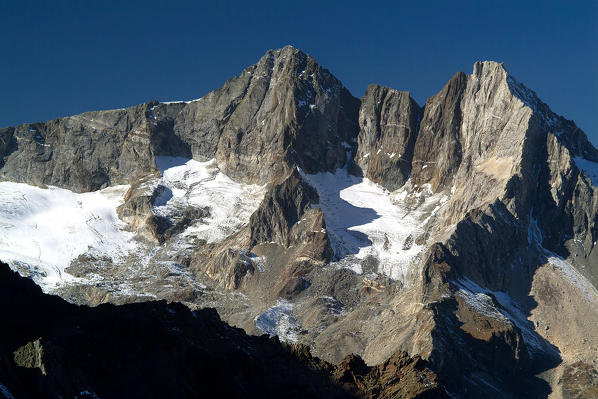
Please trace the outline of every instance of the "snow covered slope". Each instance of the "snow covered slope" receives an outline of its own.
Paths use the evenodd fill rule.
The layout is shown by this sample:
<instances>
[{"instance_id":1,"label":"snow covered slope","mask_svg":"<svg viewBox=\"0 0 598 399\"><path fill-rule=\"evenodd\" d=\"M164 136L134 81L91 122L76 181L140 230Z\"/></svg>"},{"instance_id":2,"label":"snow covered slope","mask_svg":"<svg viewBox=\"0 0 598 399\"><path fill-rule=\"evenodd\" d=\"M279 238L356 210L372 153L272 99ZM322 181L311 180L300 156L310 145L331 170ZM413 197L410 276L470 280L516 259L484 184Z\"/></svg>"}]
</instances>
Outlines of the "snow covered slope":
<instances>
[{"instance_id":1,"label":"snow covered slope","mask_svg":"<svg viewBox=\"0 0 598 399\"><path fill-rule=\"evenodd\" d=\"M325 172L312 175L304 175L307 181L316 188L320 197L320 202L335 255L337 260L353 256L357 259L363 259L368 256L375 256L379 261L379 271L396 280L406 281L411 262L425 247L416 243L417 237L421 235L428 217L440 207L447 199L441 195L430 196L425 190L414 196L409 196L406 187L391 193L368 179L350 175L344 168L333 173ZM358 265L353 265L352 270L359 270Z\"/></svg>"},{"instance_id":2,"label":"snow covered slope","mask_svg":"<svg viewBox=\"0 0 598 399\"><path fill-rule=\"evenodd\" d=\"M159 184L168 188L161 197L157 199L154 210L156 214L168 217L179 209L189 206L210 207L210 216L198 224L194 224L186 230L185 235L193 235L210 243L221 241L247 223L251 215L258 207L265 194L265 186L244 184L234 181L220 171L214 160L203 162L182 158L159 156L156 160L157 167L162 171L162 178Z\"/></svg>"},{"instance_id":3,"label":"snow covered slope","mask_svg":"<svg viewBox=\"0 0 598 399\"><path fill-rule=\"evenodd\" d=\"M13 264L17 262L26 264L31 270L35 281L45 289L51 289L61 282L73 280L64 270L78 256L89 251L107 256L115 260L136 248L132 233L122 230L126 226L117 218L116 209L123 201L123 197L129 186L117 186L94 192L79 194L63 189L52 187L44 189L19 183L0 182L0 259Z\"/></svg>"},{"instance_id":4,"label":"snow covered slope","mask_svg":"<svg viewBox=\"0 0 598 399\"><path fill-rule=\"evenodd\" d=\"M77 256L88 253L99 259L107 257L115 263L123 263L126 257L138 258L140 263L146 265L156 251L135 240L135 234L127 230L126 224L119 219L116 210L123 202L129 185L117 186L94 192L80 194L56 187L44 189L19 183L0 182L0 259L23 271L31 273L35 281L47 291L70 282L88 283L99 276L89 276L82 280L69 275L65 270ZM164 217L174 217L180 210L190 206L195 207L209 208L210 216L192 224L180 235L187 237L196 237L211 242L221 241L245 224L264 196L265 188L261 186L238 184L219 171L214 161L202 162L181 158L157 157L157 165L163 175L148 184L163 186L162 194L155 200L153 212Z\"/></svg>"}]
</instances>

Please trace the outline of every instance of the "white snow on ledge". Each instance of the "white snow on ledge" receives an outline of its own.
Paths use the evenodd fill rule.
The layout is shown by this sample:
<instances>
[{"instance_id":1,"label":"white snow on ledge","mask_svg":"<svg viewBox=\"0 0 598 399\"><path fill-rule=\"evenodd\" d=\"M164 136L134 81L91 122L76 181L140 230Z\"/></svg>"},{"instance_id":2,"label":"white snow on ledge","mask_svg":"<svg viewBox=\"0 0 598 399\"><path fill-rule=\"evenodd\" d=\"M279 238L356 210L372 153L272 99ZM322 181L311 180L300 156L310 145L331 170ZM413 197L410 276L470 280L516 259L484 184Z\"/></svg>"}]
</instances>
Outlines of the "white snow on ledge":
<instances>
[{"instance_id":1,"label":"white snow on ledge","mask_svg":"<svg viewBox=\"0 0 598 399\"><path fill-rule=\"evenodd\" d=\"M321 202L316 206L322 209L336 259L339 260L347 256L354 256L358 259L363 259L368 256L375 256L380 262L378 271L396 280L406 282L412 260L424 249L424 245L417 245L415 241L424 231L424 227L430 214L438 210L447 199L441 194L433 195L425 189L426 193L421 196L419 205L411 207L407 205L408 194L405 188L392 193L369 180L351 175L343 168L334 173L324 172L313 175L302 174L304 178L317 189Z\"/></svg>"},{"instance_id":2,"label":"white snow on ledge","mask_svg":"<svg viewBox=\"0 0 598 399\"><path fill-rule=\"evenodd\" d=\"M469 279L466 278L453 281L458 288L458 292L471 308L484 316L505 322L509 322L515 324L521 331L528 350L529 355L533 357L537 354L544 353L550 349L540 336L536 333L533 325L521 309L520 305L509 295L505 292L488 290L481 287ZM500 307L495 306L492 302L489 294L492 294L497 301Z\"/></svg>"},{"instance_id":3,"label":"white snow on ledge","mask_svg":"<svg viewBox=\"0 0 598 399\"><path fill-rule=\"evenodd\" d=\"M164 104L178 104L182 103L189 104L195 102L201 101L203 97L201 98L191 100L187 100L169 101L162 101L159 103Z\"/></svg>"},{"instance_id":4,"label":"white snow on ledge","mask_svg":"<svg viewBox=\"0 0 598 399\"><path fill-rule=\"evenodd\" d=\"M574 160L578 168L584 172L591 180L592 184L598 188L598 163L591 161L585 159L581 157L575 157Z\"/></svg>"},{"instance_id":5,"label":"white snow on ledge","mask_svg":"<svg viewBox=\"0 0 598 399\"><path fill-rule=\"evenodd\" d=\"M567 279L583 293L588 300L594 303L598 303L598 290L580 273L568 262L559 256L545 249L545 253L548 257L548 261L554 268L559 270Z\"/></svg>"},{"instance_id":6,"label":"white snow on ledge","mask_svg":"<svg viewBox=\"0 0 598 399\"><path fill-rule=\"evenodd\" d=\"M133 234L122 230L125 224L118 219L116 208L123 202L123 198L129 186L115 186L94 192L79 194L61 188L51 187L44 189L20 183L0 182L0 259L12 264L16 262L28 265L32 272L34 280L45 289L52 289L62 282L77 280L64 271L71 261L86 252L91 251L116 260L121 256L137 248L133 240Z\"/></svg>"}]
</instances>

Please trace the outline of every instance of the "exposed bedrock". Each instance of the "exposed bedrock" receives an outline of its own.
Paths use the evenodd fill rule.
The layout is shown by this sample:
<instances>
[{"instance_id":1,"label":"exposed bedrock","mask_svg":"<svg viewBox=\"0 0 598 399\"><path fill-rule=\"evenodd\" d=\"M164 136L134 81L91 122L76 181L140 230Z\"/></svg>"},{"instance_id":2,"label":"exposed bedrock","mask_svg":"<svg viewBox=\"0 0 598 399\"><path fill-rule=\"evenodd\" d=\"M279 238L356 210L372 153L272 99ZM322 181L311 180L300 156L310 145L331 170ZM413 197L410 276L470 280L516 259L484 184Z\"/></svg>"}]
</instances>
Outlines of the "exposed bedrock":
<instances>
[{"instance_id":1,"label":"exposed bedrock","mask_svg":"<svg viewBox=\"0 0 598 399\"><path fill-rule=\"evenodd\" d=\"M415 101L407 93L376 85L370 85L362 99L359 115L359 121L360 131L358 137L358 150L355 156L356 163L361 169L364 176L390 190L397 189L407 181L411 172L414 147L422 111Z\"/></svg>"}]
</instances>

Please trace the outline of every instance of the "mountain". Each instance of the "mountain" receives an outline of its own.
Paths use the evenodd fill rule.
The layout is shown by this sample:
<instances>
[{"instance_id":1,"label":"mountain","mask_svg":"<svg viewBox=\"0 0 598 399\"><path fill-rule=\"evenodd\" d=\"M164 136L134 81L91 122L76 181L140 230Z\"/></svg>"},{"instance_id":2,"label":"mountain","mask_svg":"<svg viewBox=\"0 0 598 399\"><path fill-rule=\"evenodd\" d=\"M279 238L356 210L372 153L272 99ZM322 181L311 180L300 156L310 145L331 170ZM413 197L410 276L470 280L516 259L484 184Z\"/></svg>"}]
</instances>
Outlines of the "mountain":
<instances>
[{"instance_id":1,"label":"mountain","mask_svg":"<svg viewBox=\"0 0 598 399\"><path fill-rule=\"evenodd\" d=\"M0 223L7 233L0 237L0 257L48 291L77 304L126 303L158 299L181 302L191 309L214 307L225 321L252 334L268 333L286 342L308 344L315 355L335 364L350 354L359 354L368 365L382 364L399 351L424 358L453 397L591 398L598 384L598 291L598 264L595 251L597 210L598 152L575 123L553 113L535 94L509 74L502 63L476 62L472 74L458 73L421 107L407 93L371 84L359 101L308 54L291 47L266 52L259 62L200 99L188 102L149 103L122 110L101 111L0 130Z\"/></svg>"},{"instance_id":2,"label":"mountain","mask_svg":"<svg viewBox=\"0 0 598 399\"><path fill-rule=\"evenodd\" d=\"M0 133L4 163L1 178L12 181L63 187L78 192L94 191L108 186L128 183L132 177L145 175L155 167L155 157L160 155L181 156L203 161L215 158L223 172L232 178L247 182L268 183L272 177L284 176L295 165L303 166L307 171L333 170L344 164L345 142L354 138L357 132L356 116L360 104L328 71L320 67L313 58L290 47L268 52L257 64L245 69L240 76L230 79L222 87L195 101L168 103L153 102L126 109L92 112L44 123L21 125L15 128L4 128Z\"/></svg>"}]
</instances>

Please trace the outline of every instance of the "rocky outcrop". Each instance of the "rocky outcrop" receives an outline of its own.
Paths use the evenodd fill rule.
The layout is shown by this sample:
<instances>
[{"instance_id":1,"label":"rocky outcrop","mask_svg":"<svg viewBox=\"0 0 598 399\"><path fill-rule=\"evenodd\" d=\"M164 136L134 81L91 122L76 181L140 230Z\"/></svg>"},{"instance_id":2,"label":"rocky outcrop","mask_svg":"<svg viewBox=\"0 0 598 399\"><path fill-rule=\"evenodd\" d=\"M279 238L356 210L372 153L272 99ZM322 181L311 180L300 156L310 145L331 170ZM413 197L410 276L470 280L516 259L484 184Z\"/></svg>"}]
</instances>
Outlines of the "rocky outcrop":
<instances>
[{"instance_id":1,"label":"rocky outcrop","mask_svg":"<svg viewBox=\"0 0 598 399\"><path fill-rule=\"evenodd\" d=\"M166 396L191 397L208 394L229 397L322 397L339 398L362 397L437 398L448 397L425 362L418 358L413 359L404 354L398 354L383 365L369 368L356 356L336 366L313 357L306 346L282 345L276 339L246 336L243 332L222 322L215 311L208 309L192 312L178 303L152 302L125 306L103 305L96 308L79 307L45 294L29 280L19 277L4 264L0 264L0 306L3 310L3 321L12 328L0 330L0 380L2 384L0 395L19 397L162 397Z\"/></svg>"},{"instance_id":2,"label":"rocky outcrop","mask_svg":"<svg viewBox=\"0 0 598 399\"><path fill-rule=\"evenodd\" d=\"M313 58L292 47L286 47L280 50L268 51L257 64L244 70L240 76L226 83L223 88L210 94L191 106L213 115L212 109L204 111L204 103L215 104L228 100L229 87L242 87L242 94L227 106L227 113L221 122L221 135L216 152L216 158L222 170L231 177L266 184L272 176L284 177L295 164L312 173L322 170L334 170L346 162L346 146L357 134L356 116L359 104L330 72L320 67ZM201 133L193 136L201 140Z\"/></svg>"},{"instance_id":3,"label":"rocky outcrop","mask_svg":"<svg viewBox=\"0 0 598 399\"><path fill-rule=\"evenodd\" d=\"M561 382L563 385L563 399L588 399L598 397L598 372L591 366L582 362L577 362L566 368L561 378Z\"/></svg>"},{"instance_id":4,"label":"rocky outcrop","mask_svg":"<svg viewBox=\"0 0 598 399\"><path fill-rule=\"evenodd\" d=\"M437 387L438 383L436 376L426 368L426 362L419 357L411 358L404 352L397 352L382 364L372 367L368 367L359 356L351 355L347 356L336 368L334 372L334 378L341 384L351 388L356 386L363 398L379 399L402 398L412 397L419 398L438 398L445 397L445 393L421 387ZM401 380L401 384L396 383Z\"/></svg>"},{"instance_id":5,"label":"rocky outcrop","mask_svg":"<svg viewBox=\"0 0 598 399\"><path fill-rule=\"evenodd\" d=\"M410 96L408 92L403 92L376 85L370 85L362 99L359 115L359 121L360 131L358 137L358 148L355 158L356 164L362 169L364 176L392 191L403 185L409 177L411 171L414 147L422 112L421 108L417 104Z\"/></svg>"},{"instance_id":6,"label":"rocky outcrop","mask_svg":"<svg viewBox=\"0 0 598 399\"><path fill-rule=\"evenodd\" d=\"M209 208L189 206L177 210L176 214L166 216L154 213L154 207L161 204L155 204L159 198L171 196L170 189L158 183L154 175L150 175L134 181L124 197L124 203L117 208L118 217L127 224L129 228L137 233L138 237L152 243L163 244L171 238L181 233L195 222L209 216Z\"/></svg>"},{"instance_id":7,"label":"rocky outcrop","mask_svg":"<svg viewBox=\"0 0 598 399\"><path fill-rule=\"evenodd\" d=\"M317 191L307 183L295 169L282 183L274 185L266 194L260 206L252 216L249 221L250 241L248 246L252 247L261 243L276 243L285 247L311 241L315 234L321 233L321 238L326 242L320 254L313 253L313 257L319 260L329 261L332 256L332 250L327 236L325 232L326 227L320 209L311 209L311 206L319 202Z\"/></svg>"},{"instance_id":8,"label":"rocky outcrop","mask_svg":"<svg viewBox=\"0 0 598 399\"><path fill-rule=\"evenodd\" d=\"M317 191L304 180L295 168L281 183L271 185L258 208L251 216L247 226L228 240L219 245L217 250L210 248L209 252L217 254L211 257L206 253L206 249L200 249L194 256L194 267L206 272L209 277L228 288L238 289L244 280L255 273L256 269L264 267L259 264L259 256L250 251L266 252L270 255L274 249L277 274L271 276L275 281L267 285L273 285L271 297L275 298L279 296L285 297L292 293L296 293L305 288L305 281L303 277L316 267L332 260L333 252L321 209L311 207L319 201Z\"/></svg>"},{"instance_id":9,"label":"rocky outcrop","mask_svg":"<svg viewBox=\"0 0 598 399\"><path fill-rule=\"evenodd\" d=\"M568 135L563 134L559 136L549 133L546 137L545 149L546 153L546 161L543 165L539 176L538 191L534 205L534 217L537 222L543 246L565 257L570 257L582 273L596 285L598 272L596 244L596 238L598 234L598 194L592 182L577 166L574 160L577 151L568 147L570 140ZM592 153L591 149L587 151L589 159ZM577 128L573 135L579 135Z\"/></svg>"},{"instance_id":10,"label":"rocky outcrop","mask_svg":"<svg viewBox=\"0 0 598 399\"><path fill-rule=\"evenodd\" d=\"M148 111L148 103L132 108L120 110L91 112L72 117L58 119L44 123L26 124L15 127L10 137L14 144L5 148L0 155L4 160L0 175L1 179L38 185L53 185L68 188L78 192L91 191L112 185L125 183L130 176L146 173L154 167L151 144L151 136L154 129L145 116Z\"/></svg>"},{"instance_id":11,"label":"rocky outcrop","mask_svg":"<svg viewBox=\"0 0 598 399\"><path fill-rule=\"evenodd\" d=\"M472 75L456 74L440 93L428 100L416 139L410 178L404 190L415 198L415 208L432 194L445 195L448 200L427 221L425 233L414 240L419 245L426 244L430 249L419 263L421 298L433 315L434 322L421 324L415 334L433 343L419 346L421 353L429 358L447 381L460 382L450 386L459 396L472 397L483 395L514 398L523 391L540 397L550 390L545 382L535 379L533 375L574 359L568 350L560 354L554 345L567 339L559 330L554 336L535 330L528 318L544 322L554 310L548 303L556 297L542 293L543 288L555 295L555 288L546 288L564 273L571 273L560 289L570 297L578 311L595 302L595 291L573 276L570 264L575 264L590 281L593 277L591 252L595 245L595 193L589 178L580 172L573 159L578 156L591 161L596 151L575 124L555 115L536 95L509 75L502 63L485 62L476 64ZM577 335L588 323L575 317L566 318ZM393 301L395 312L404 299L400 292ZM561 265L554 257L556 252L569 259ZM503 388L493 390L486 382ZM459 369L459 377L450 371ZM533 292L538 303L529 297Z\"/></svg>"}]
</instances>

